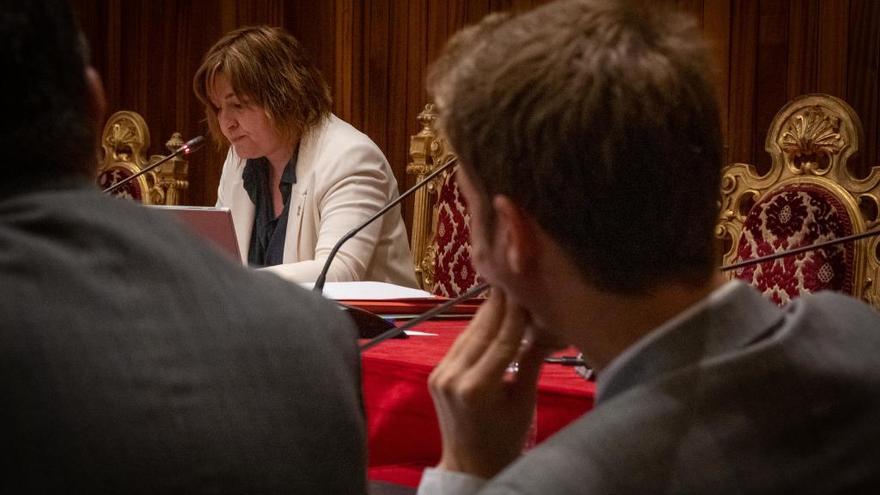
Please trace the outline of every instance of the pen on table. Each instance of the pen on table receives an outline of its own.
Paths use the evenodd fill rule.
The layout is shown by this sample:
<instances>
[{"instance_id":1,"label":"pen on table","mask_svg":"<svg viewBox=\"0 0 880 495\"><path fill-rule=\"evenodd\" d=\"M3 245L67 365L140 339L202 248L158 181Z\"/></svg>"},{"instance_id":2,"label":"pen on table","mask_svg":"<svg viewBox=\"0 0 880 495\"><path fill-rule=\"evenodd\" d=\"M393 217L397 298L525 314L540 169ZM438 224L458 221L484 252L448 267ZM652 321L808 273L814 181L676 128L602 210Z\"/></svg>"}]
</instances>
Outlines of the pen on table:
<instances>
[{"instance_id":1,"label":"pen on table","mask_svg":"<svg viewBox=\"0 0 880 495\"><path fill-rule=\"evenodd\" d=\"M545 358L544 362L546 363L563 365L564 366L588 366L584 360L574 356L561 356L559 357L551 357Z\"/></svg>"}]
</instances>

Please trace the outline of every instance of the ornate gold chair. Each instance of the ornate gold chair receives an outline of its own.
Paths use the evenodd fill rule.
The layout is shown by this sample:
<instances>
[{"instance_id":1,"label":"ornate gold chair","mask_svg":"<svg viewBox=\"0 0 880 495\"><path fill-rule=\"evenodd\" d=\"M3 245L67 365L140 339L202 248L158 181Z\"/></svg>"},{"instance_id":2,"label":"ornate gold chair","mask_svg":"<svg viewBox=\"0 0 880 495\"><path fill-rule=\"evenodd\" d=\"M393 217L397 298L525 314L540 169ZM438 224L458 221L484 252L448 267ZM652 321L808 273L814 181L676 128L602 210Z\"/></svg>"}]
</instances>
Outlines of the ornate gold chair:
<instances>
[{"instance_id":1,"label":"ornate gold chair","mask_svg":"<svg viewBox=\"0 0 880 495\"><path fill-rule=\"evenodd\" d=\"M416 274L423 289L441 296L456 297L481 282L471 263L471 250L469 228L469 217L464 198L459 193L455 180L455 168L450 168L435 178L425 187L415 193L411 238L411 246ZM443 138L438 135L435 125L437 115L432 104L428 104L418 117L422 127L419 133L411 137L410 148L410 162L407 167L407 174L413 175L419 181L444 164L457 159Z\"/></svg>"},{"instance_id":2,"label":"ornate gold chair","mask_svg":"<svg viewBox=\"0 0 880 495\"><path fill-rule=\"evenodd\" d=\"M152 155L148 161L143 153L150 147L150 136L148 128L144 120L138 113L130 111L120 111L115 113L108 119L102 134L102 146L104 155L97 172L97 184L104 189L135 174L163 157L159 155ZM180 192L188 188L187 174L188 170L188 161L177 157L121 187L111 193L116 196L130 198L145 204L174 205L180 201ZM180 134L175 132L166 144L166 148L173 152L184 144Z\"/></svg>"},{"instance_id":3,"label":"ornate gold chair","mask_svg":"<svg viewBox=\"0 0 880 495\"><path fill-rule=\"evenodd\" d=\"M723 170L721 216L715 234L730 246L723 258L724 265L870 230L880 225L880 166L874 167L866 178L855 178L847 167L847 159L857 151L862 133L860 120L850 106L838 98L821 94L812 94L799 97L785 105L772 120L764 148L772 157L771 169L760 176L753 165L733 163ZM880 295L876 281L880 273L880 238L871 238L811 251L726 272L728 276L743 279L759 289L766 296L781 305L800 295L826 289L844 292L880 308Z\"/></svg>"}]
</instances>

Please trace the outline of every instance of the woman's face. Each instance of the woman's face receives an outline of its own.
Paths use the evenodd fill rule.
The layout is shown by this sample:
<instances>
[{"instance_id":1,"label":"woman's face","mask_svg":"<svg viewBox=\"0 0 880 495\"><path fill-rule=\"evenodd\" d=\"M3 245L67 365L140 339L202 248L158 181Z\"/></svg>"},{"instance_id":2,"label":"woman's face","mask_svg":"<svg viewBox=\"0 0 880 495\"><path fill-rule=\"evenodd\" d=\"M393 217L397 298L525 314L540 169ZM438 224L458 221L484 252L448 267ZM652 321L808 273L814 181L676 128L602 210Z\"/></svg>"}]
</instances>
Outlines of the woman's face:
<instances>
[{"instance_id":1,"label":"woman's face","mask_svg":"<svg viewBox=\"0 0 880 495\"><path fill-rule=\"evenodd\" d=\"M263 107L251 103L242 96L237 95L233 89L228 77L221 73L215 76L209 97L215 109L220 130L234 148L237 155L242 158L249 159L267 157L273 164L277 161L286 164L292 152L292 143L285 143L273 125Z\"/></svg>"}]
</instances>

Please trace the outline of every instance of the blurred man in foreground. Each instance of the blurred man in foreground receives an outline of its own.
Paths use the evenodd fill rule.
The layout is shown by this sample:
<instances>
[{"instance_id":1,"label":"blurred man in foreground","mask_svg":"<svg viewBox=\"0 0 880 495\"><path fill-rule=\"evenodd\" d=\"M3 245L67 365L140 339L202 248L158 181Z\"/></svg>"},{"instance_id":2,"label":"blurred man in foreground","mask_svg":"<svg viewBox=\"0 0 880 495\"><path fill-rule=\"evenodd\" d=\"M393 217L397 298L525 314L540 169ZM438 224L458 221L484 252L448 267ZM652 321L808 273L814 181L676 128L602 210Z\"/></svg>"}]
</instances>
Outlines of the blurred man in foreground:
<instances>
[{"instance_id":1,"label":"blurred man in foreground","mask_svg":"<svg viewBox=\"0 0 880 495\"><path fill-rule=\"evenodd\" d=\"M68 6L63 0L1 1L0 6L0 62L7 74L0 100L4 113L0 143L4 153L0 205L0 384L3 451L0 493L230 493L253 494L296 493L365 493L365 440L359 393L359 370L354 331L336 307L271 275L250 272L205 247L190 235L138 205L101 194L94 186L95 134L102 122L103 94L97 73L84 62L84 50Z\"/></svg>"},{"instance_id":2,"label":"blurred man in foreground","mask_svg":"<svg viewBox=\"0 0 880 495\"><path fill-rule=\"evenodd\" d=\"M880 316L862 303L833 293L804 297L780 310L741 282L725 282L714 268L713 229L717 214L722 142L708 63L694 23L686 18L613 1L562 0L517 17L493 16L455 36L433 69L430 79L443 130L460 158L459 185L471 209L473 253L478 270L493 286L494 293L431 376L430 383L443 437L442 462L423 477L420 494L747 493L863 493L880 488ZM551 350L570 344L580 348L599 374L596 409L523 456L522 445L535 404L536 382L542 360ZM513 360L520 364L516 375L505 371Z\"/></svg>"}]
</instances>

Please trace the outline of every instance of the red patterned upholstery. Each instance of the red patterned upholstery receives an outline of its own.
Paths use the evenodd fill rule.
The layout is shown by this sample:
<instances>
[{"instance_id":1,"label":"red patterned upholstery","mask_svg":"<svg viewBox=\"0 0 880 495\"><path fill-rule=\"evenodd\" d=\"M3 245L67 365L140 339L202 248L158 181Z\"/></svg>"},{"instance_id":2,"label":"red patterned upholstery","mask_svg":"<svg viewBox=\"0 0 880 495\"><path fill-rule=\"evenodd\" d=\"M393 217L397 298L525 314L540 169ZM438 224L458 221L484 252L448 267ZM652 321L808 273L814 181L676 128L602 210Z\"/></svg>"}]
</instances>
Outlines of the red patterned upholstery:
<instances>
[{"instance_id":1,"label":"red patterned upholstery","mask_svg":"<svg viewBox=\"0 0 880 495\"><path fill-rule=\"evenodd\" d=\"M101 171L98 176L97 183L101 189L105 189L133 175L133 171L121 166L111 166ZM115 190L111 193L113 196L132 199L139 202L143 202L143 195L139 181L136 179Z\"/></svg>"},{"instance_id":2,"label":"red patterned upholstery","mask_svg":"<svg viewBox=\"0 0 880 495\"><path fill-rule=\"evenodd\" d=\"M469 215L464 197L459 192L455 178L455 172L446 175L440 189L437 202L438 214L434 242L435 256L433 293L447 297L456 297L481 282L471 263L471 247L469 229Z\"/></svg>"},{"instance_id":3,"label":"red patterned upholstery","mask_svg":"<svg viewBox=\"0 0 880 495\"><path fill-rule=\"evenodd\" d=\"M846 236L853 233L852 225L847 211L841 201L823 187L807 184L799 184L782 188L768 195L751 209L745 221L743 231L738 243L736 261L751 259L786 250ZM854 247L852 243L848 243L803 253L738 269L735 276L748 282L781 306L799 295L827 289L853 294L853 267Z\"/></svg>"},{"instance_id":4,"label":"red patterned upholstery","mask_svg":"<svg viewBox=\"0 0 880 495\"><path fill-rule=\"evenodd\" d=\"M745 260L867 232L880 226L880 166L872 167L867 174L854 174L846 162L859 150L859 140L863 134L860 120L852 108L841 99L825 94L810 94L800 96L785 104L771 121L764 146L772 161L769 169L759 172L756 166L745 163L731 163L722 170L720 212L715 234L727 248L720 263L726 267ZM880 308L880 236L826 248L809 250L772 261L724 272L727 277L744 279L780 306L800 295L827 289L848 294Z\"/></svg>"},{"instance_id":5,"label":"red patterned upholstery","mask_svg":"<svg viewBox=\"0 0 880 495\"><path fill-rule=\"evenodd\" d=\"M412 221L410 227L410 243L416 275L422 288L439 296L456 297L482 282L472 266L469 227L469 216L464 198L459 192L455 178L455 169L451 168L434 177L428 185L415 192ZM418 133L410 137L410 162L407 166L407 174L412 175L415 181L421 181L441 167L446 167L456 162L456 156L435 128L437 114L432 103L428 103L417 117L422 127Z\"/></svg>"}]
</instances>

